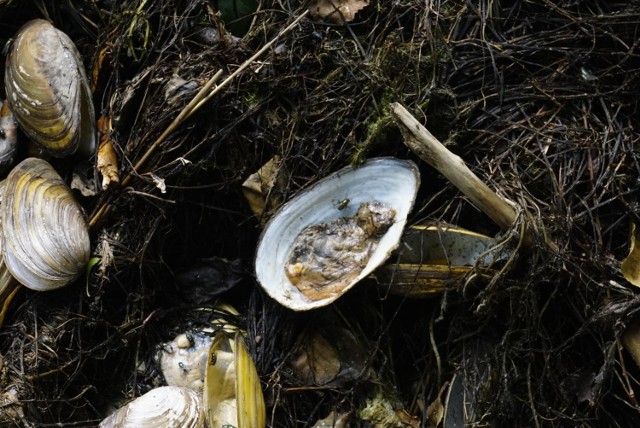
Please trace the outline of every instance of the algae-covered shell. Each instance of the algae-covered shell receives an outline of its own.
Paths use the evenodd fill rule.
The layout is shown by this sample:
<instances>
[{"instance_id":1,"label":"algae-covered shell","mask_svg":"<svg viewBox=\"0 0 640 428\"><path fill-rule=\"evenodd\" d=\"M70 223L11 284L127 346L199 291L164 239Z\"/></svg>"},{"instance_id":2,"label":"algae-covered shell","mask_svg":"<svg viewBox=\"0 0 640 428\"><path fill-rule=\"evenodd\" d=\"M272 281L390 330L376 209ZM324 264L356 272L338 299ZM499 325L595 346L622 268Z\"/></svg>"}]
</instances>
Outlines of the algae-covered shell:
<instances>
[{"instance_id":1,"label":"algae-covered shell","mask_svg":"<svg viewBox=\"0 0 640 428\"><path fill-rule=\"evenodd\" d=\"M297 311L307 310L327 305L339 297L361 279L367 276L386 260L390 254L397 246L402 235L408 215L413 206L420 180L418 170L414 162L391 158L375 158L358 167L347 167L323 179L306 189L282 206L266 226L260 238L255 263L256 275L260 284L269 295L283 305ZM360 272L348 279L340 291L319 299L310 299L295 286L286 274L285 269L296 241L301 232L310 226L331 222L342 217L354 217L362 205L376 201L395 210L395 219L393 223L377 242L377 246Z\"/></svg>"},{"instance_id":2,"label":"algae-covered shell","mask_svg":"<svg viewBox=\"0 0 640 428\"><path fill-rule=\"evenodd\" d=\"M0 210L0 219L3 231L2 248L5 262L10 272L20 283L34 290L49 290L64 286L75 279L84 271L90 255L90 240L87 222L81 207L56 171L46 161L35 158L27 158L15 167L7 177Z\"/></svg>"},{"instance_id":3,"label":"algae-covered shell","mask_svg":"<svg viewBox=\"0 0 640 428\"><path fill-rule=\"evenodd\" d=\"M198 428L204 426L204 414L201 400L196 392L188 388L173 386L164 386L152 390L117 410L99 424L99 428L172 428L176 427L187 428Z\"/></svg>"},{"instance_id":4,"label":"algae-covered shell","mask_svg":"<svg viewBox=\"0 0 640 428\"><path fill-rule=\"evenodd\" d=\"M53 156L61 157L75 153L80 144L86 154L94 153L96 144L95 115L89 86L80 56L76 47L67 35L57 29L47 21L38 19L28 22L21 28L15 37L6 61L5 72L5 89L18 124L29 137Z\"/></svg>"}]
</instances>

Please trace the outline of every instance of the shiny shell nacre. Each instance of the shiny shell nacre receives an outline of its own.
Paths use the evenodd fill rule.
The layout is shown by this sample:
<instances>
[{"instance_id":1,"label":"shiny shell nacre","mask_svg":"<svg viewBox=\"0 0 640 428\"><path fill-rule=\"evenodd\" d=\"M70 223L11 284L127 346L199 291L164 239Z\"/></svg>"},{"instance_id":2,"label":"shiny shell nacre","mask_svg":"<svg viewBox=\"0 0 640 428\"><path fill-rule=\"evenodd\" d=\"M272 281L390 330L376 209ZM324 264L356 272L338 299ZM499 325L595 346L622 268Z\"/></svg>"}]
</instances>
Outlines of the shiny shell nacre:
<instances>
[{"instance_id":1,"label":"shiny shell nacre","mask_svg":"<svg viewBox=\"0 0 640 428\"><path fill-rule=\"evenodd\" d=\"M337 299L360 280L368 275L387 259L391 252L397 247L406 223L408 215L413 206L420 179L418 170L413 162L391 158L376 158L368 161L358 167L347 167L323 179L304 190L281 207L266 226L260 238L255 263L256 275L259 283L270 296L286 307L298 311L307 310L327 305ZM292 252L301 233L310 226L328 224L339 218L354 218L363 203L367 204L378 202L395 211L394 222L377 241L376 249L368 256L368 262L356 273L348 272L349 277L339 289L314 299L307 296L293 284L286 271L291 259Z\"/></svg>"}]
</instances>

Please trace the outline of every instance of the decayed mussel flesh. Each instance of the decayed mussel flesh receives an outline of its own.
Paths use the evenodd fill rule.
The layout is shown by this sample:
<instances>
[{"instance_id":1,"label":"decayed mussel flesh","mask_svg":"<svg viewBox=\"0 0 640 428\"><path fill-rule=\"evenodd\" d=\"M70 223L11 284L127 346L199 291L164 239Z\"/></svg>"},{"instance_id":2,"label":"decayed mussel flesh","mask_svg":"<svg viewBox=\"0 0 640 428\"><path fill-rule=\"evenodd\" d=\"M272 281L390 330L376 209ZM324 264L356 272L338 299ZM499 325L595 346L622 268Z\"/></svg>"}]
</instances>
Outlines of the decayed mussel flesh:
<instances>
[{"instance_id":1,"label":"decayed mussel flesh","mask_svg":"<svg viewBox=\"0 0 640 428\"><path fill-rule=\"evenodd\" d=\"M376 248L379 239L393 224L397 213L394 209L379 201L362 202L354 217L341 217L330 222L309 226L302 231L294 243L290 258L285 267L288 278L305 296L312 300L323 299L338 293L356 277L367 264L371 255Z\"/></svg>"}]
</instances>

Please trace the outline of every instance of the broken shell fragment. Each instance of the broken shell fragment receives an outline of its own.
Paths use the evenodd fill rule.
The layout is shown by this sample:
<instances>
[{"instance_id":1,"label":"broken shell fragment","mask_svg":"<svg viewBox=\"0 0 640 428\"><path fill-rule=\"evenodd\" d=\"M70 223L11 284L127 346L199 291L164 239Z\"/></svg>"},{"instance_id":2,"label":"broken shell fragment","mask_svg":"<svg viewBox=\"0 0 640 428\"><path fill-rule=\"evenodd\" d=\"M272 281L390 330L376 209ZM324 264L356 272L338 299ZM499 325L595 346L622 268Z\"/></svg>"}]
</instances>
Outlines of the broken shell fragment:
<instances>
[{"instance_id":1,"label":"broken shell fragment","mask_svg":"<svg viewBox=\"0 0 640 428\"><path fill-rule=\"evenodd\" d=\"M83 155L94 154L96 145L95 114L88 82L78 50L68 36L54 27L48 21L37 19L28 22L20 29L13 42L6 61L5 90L18 123L28 136L53 156L60 157L74 154L80 145Z\"/></svg>"},{"instance_id":2,"label":"broken shell fragment","mask_svg":"<svg viewBox=\"0 0 640 428\"><path fill-rule=\"evenodd\" d=\"M166 381L168 385L187 387L197 391L202 391L204 383L205 370L210 347L212 342L212 337L196 332L187 334L180 334L173 341L166 344L162 347L159 353L160 366Z\"/></svg>"},{"instance_id":3,"label":"broken shell fragment","mask_svg":"<svg viewBox=\"0 0 640 428\"><path fill-rule=\"evenodd\" d=\"M117 410L99 424L99 428L168 428L172 427L197 428L204 426L204 414L200 398L196 392L188 388L173 386L164 386L152 390Z\"/></svg>"},{"instance_id":4,"label":"broken shell fragment","mask_svg":"<svg viewBox=\"0 0 640 428\"><path fill-rule=\"evenodd\" d=\"M257 278L260 284L269 295L283 305L297 311L307 310L327 305L337 299L359 281L367 276L383 263L397 246L414 202L420 179L418 170L413 162L391 158L378 158L370 160L356 168L350 166L332 174L299 193L296 197L284 204L267 225L259 241L255 264ZM342 279L332 283L340 285L323 293L320 286L310 297L294 285L296 273L295 253L303 254L302 246L306 242L311 252L318 248L328 257L319 264L318 275L325 276L328 269L322 269L328 263L338 271L345 251L350 251L342 244L355 237L355 246L367 247L374 242L375 249L358 263L352 264L357 268L346 269ZM392 224L384 231L376 221L393 213ZM317 231L318 240L314 242L303 230L321 226ZM303 262L298 268L308 277L314 276ZM332 262L327 261L333 251L335 256ZM367 234L376 237L375 241L366 238ZM366 236L364 241L357 236ZM359 261L357 256L351 260Z\"/></svg>"},{"instance_id":5,"label":"broken shell fragment","mask_svg":"<svg viewBox=\"0 0 640 428\"><path fill-rule=\"evenodd\" d=\"M0 211L0 219L2 226L2 251L7 268L18 281L29 288L42 291L61 287L76 279L84 270L90 257L90 240L87 222L82 209L59 175L46 161L35 158L27 158L12 170L6 180Z\"/></svg>"}]
</instances>

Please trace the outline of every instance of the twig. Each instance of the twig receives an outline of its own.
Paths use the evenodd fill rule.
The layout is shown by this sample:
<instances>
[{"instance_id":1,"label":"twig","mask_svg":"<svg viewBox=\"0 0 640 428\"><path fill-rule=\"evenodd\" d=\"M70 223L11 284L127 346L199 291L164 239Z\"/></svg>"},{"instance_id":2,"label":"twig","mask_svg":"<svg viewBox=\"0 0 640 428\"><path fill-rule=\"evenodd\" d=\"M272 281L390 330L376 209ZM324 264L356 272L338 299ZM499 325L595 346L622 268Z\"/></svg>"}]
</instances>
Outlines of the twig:
<instances>
[{"instance_id":1,"label":"twig","mask_svg":"<svg viewBox=\"0 0 640 428\"><path fill-rule=\"evenodd\" d=\"M469 169L461 158L450 151L439 141L399 103L393 103L391 107L391 113L400 129L403 135L405 144L422 159L434 167L441 173L464 194L482 211L486 214L503 230L511 230L517 219L518 215L515 203L507 200L498 195L483 182ZM533 242L528 235L529 227L525 231L524 245L530 246Z\"/></svg>"},{"instance_id":2,"label":"twig","mask_svg":"<svg viewBox=\"0 0 640 428\"><path fill-rule=\"evenodd\" d=\"M123 187L128 185L134 174L145 164L148 159L165 139L180 125L189 117L202 105L199 101L206 99L206 95L221 76L222 74L222 70L218 70L215 74L183 109L167 128L152 144L134 166L132 170L125 178L122 183Z\"/></svg>"},{"instance_id":3,"label":"twig","mask_svg":"<svg viewBox=\"0 0 640 428\"><path fill-rule=\"evenodd\" d=\"M264 53L282 36L292 29L296 25L310 12L307 10L300 15L290 24L279 32L278 34L247 60L221 83L211 90L222 74L222 70L219 70L181 111L178 115L167 128L154 142L134 166L122 182L123 187L127 186L133 178L141 169L149 158L157 149L160 145L174 130L214 96L230 83L234 78L247 68L254 63L256 59ZM90 220L89 224L92 229L100 222L103 217L110 209L109 200L108 198L97 210Z\"/></svg>"}]
</instances>

